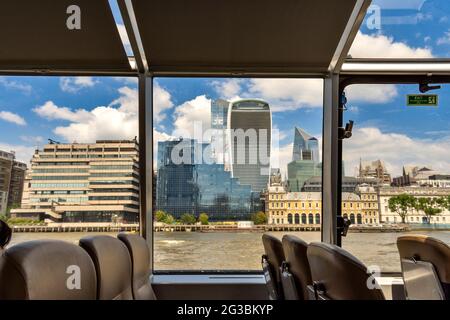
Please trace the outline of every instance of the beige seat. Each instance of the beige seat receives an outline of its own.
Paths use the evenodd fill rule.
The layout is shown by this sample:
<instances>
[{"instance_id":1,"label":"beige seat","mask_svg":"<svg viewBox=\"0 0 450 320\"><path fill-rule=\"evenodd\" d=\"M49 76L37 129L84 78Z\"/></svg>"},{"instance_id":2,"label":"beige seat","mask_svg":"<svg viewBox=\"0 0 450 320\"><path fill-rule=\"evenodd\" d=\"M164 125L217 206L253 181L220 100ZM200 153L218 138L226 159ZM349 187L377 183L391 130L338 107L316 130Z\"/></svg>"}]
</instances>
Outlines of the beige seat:
<instances>
[{"instance_id":1,"label":"beige seat","mask_svg":"<svg viewBox=\"0 0 450 320\"><path fill-rule=\"evenodd\" d=\"M75 300L79 299L88 300L96 299L97 284L94 264L89 255L81 248L73 244L64 241L48 240L37 240L18 244L4 251L0 260L0 299L31 300Z\"/></svg>"},{"instance_id":2,"label":"beige seat","mask_svg":"<svg viewBox=\"0 0 450 320\"><path fill-rule=\"evenodd\" d=\"M278 299L282 299L283 295L283 291L281 285L281 275L280 268L282 263L285 259L283 248L281 241L277 238L268 234L264 234L262 237L262 240L265 252L265 256L267 257L267 261L269 265L271 275L274 277L273 282L277 295Z\"/></svg>"},{"instance_id":3,"label":"beige seat","mask_svg":"<svg viewBox=\"0 0 450 320\"><path fill-rule=\"evenodd\" d=\"M80 239L79 243L82 248L86 250L91 257L94 263L97 276L97 298L101 300L133 300L131 285L131 281L132 269L130 256L126 245L121 241L116 238L109 236L90 236Z\"/></svg>"},{"instance_id":4,"label":"beige seat","mask_svg":"<svg viewBox=\"0 0 450 320\"><path fill-rule=\"evenodd\" d=\"M310 267L314 290L317 299L346 300L384 300L384 296L381 290L373 280L368 273L366 266L355 257L340 247L331 244L314 242L309 244L307 251L307 255Z\"/></svg>"},{"instance_id":5,"label":"beige seat","mask_svg":"<svg viewBox=\"0 0 450 320\"><path fill-rule=\"evenodd\" d=\"M308 293L307 286L312 284L310 267L308 262L307 253L308 244L304 241L297 237L292 235L285 235L282 239L282 244L286 262L288 266L289 270L293 277L295 282L295 286L297 291L297 295L299 299L308 300Z\"/></svg>"},{"instance_id":6,"label":"beige seat","mask_svg":"<svg viewBox=\"0 0 450 320\"><path fill-rule=\"evenodd\" d=\"M156 299L155 295L150 282L150 251L146 241L144 238L136 234L119 233L118 237L127 247L131 257L132 267L132 286L133 298L136 300L152 300Z\"/></svg>"},{"instance_id":7,"label":"beige seat","mask_svg":"<svg viewBox=\"0 0 450 320\"><path fill-rule=\"evenodd\" d=\"M405 294L408 299L434 299L438 296L442 299L450 300L450 247L443 242L437 239L423 235L408 235L397 238L397 246L399 251L401 262L405 286ZM439 290L440 294L436 295Z\"/></svg>"}]
</instances>

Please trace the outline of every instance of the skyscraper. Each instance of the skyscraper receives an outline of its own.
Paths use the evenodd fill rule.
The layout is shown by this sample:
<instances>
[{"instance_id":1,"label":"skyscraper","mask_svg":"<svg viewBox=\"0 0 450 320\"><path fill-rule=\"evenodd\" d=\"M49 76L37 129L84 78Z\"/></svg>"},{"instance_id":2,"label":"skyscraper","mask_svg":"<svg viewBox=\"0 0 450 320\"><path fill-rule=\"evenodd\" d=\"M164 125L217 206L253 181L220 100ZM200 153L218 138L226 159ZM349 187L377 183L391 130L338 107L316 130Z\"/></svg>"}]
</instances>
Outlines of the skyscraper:
<instances>
[{"instance_id":1,"label":"skyscraper","mask_svg":"<svg viewBox=\"0 0 450 320\"><path fill-rule=\"evenodd\" d=\"M320 161L319 158L318 139L310 135L300 128L296 127L295 132L293 148L293 161L304 160L311 160L317 163Z\"/></svg>"},{"instance_id":2,"label":"skyscraper","mask_svg":"<svg viewBox=\"0 0 450 320\"><path fill-rule=\"evenodd\" d=\"M221 99L211 100L211 142L212 156L217 163L224 164L225 170L229 171L230 169L229 159L227 157L229 150L228 141L226 138L226 134L228 122L228 114L229 102L225 100Z\"/></svg>"},{"instance_id":3,"label":"skyscraper","mask_svg":"<svg viewBox=\"0 0 450 320\"><path fill-rule=\"evenodd\" d=\"M224 165L211 161L210 143L199 143L195 140L189 139L180 139L158 143L158 154L157 191L156 198L157 210L162 210L178 218L185 213L197 215L201 213L207 213L212 220L225 219L248 218L253 206L251 189L249 185L241 185L238 179L232 178L230 172L224 170ZM184 156L183 161L176 158Z\"/></svg>"},{"instance_id":4,"label":"skyscraper","mask_svg":"<svg viewBox=\"0 0 450 320\"><path fill-rule=\"evenodd\" d=\"M288 165L288 186L290 191L296 192L300 192L305 182L312 177L321 175L322 168L319 156L318 139L312 136L300 128L296 127L294 133L293 154L292 161Z\"/></svg>"},{"instance_id":5,"label":"skyscraper","mask_svg":"<svg viewBox=\"0 0 450 320\"><path fill-rule=\"evenodd\" d=\"M241 184L250 185L253 192L260 192L267 187L269 181L270 171L271 137L272 124L271 111L268 103L260 100L250 100L241 100L231 103L228 112L228 137L230 142L231 162L231 169L233 177L238 178Z\"/></svg>"}]
</instances>

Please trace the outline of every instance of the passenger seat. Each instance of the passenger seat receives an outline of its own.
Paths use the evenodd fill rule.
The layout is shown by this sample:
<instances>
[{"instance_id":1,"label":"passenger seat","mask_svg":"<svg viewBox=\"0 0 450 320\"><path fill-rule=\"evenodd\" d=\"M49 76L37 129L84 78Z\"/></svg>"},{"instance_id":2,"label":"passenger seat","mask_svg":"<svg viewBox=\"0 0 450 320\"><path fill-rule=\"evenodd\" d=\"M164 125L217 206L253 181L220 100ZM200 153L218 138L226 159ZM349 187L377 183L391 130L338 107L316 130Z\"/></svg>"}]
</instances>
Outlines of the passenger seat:
<instances>
[{"instance_id":1,"label":"passenger seat","mask_svg":"<svg viewBox=\"0 0 450 320\"><path fill-rule=\"evenodd\" d=\"M308 291L313 293L315 299L320 300L384 300L384 296L379 286L371 274L369 274L366 266L355 257L343 249L335 245L324 243L314 242L309 244L307 251L307 255L310 267L313 285L308 287Z\"/></svg>"},{"instance_id":2,"label":"passenger seat","mask_svg":"<svg viewBox=\"0 0 450 320\"><path fill-rule=\"evenodd\" d=\"M450 300L450 247L445 243L437 239L423 235L408 235L397 238L397 246L399 251L405 288L405 294L408 299L420 300L424 299L429 300Z\"/></svg>"},{"instance_id":3,"label":"passenger seat","mask_svg":"<svg viewBox=\"0 0 450 320\"><path fill-rule=\"evenodd\" d=\"M308 300L309 296L308 293L307 286L312 284L311 272L307 256L307 252L308 244L304 241L297 237L292 235L284 235L282 239L282 244L284 252L286 265L289 271L292 275L294 279L295 284L296 294L299 300Z\"/></svg>"},{"instance_id":4,"label":"passenger seat","mask_svg":"<svg viewBox=\"0 0 450 320\"><path fill-rule=\"evenodd\" d=\"M9 248L3 252L0 261L0 300L6 299L21 300L95 300L97 292L96 273L94 264L89 255L80 247L64 241L50 240L35 240L21 243Z\"/></svg>"},{"instance_id":5,"label":"passenger seat","mask_svg":"<svg viewBox=\"0 0 450 320\"><path fill-rule=\"evenodd\" d=\"M109 236L102 235L100 236L90 236L80 239L79 243L82 248L86 250L94 262L97 278L97 299L102 300L132 300L133 298L131 286L132 272L131 258L126 245L121 241L116 238Z\"/></svg>"},{"instance_id":6,"label":"passenger seat","mask_svg":"<svg viewBox=\"0 0 450 320\"><path fill-rule=\"evenodd\" d=\"M282 263L285 259L283 248L281 241L277 238L267 234L262 235L262 240L265 252L265 255L263 255L263 265L266 258L271 279L268 283L268 287L270 298L279 300L283 299L283 292L281 282L281 273L280 268ZM266 274L266 281L268 280Z\"/></svg>"},{"instance_id":7,"label":"passenger seat","mask_svg":"<svg viewBox=\"0 0 450 320\"><path fill-rule=\"evenodd\" d=\"M127 247L131 257L132 267L132 286L133 298L136 300L155 300L156 298L150 282L150 251L146 241L143 237L135 234L120 233L118 237Z\"/></svg>"}]
</instances>

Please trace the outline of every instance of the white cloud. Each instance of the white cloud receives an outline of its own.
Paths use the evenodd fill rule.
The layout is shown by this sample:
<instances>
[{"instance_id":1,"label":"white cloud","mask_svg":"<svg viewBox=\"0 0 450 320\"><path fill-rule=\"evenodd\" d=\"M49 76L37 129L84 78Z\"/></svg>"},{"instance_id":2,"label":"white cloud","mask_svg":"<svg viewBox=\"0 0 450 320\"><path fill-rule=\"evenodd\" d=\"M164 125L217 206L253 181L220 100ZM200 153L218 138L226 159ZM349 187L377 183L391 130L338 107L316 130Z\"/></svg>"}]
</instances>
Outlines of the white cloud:
<instances>
[{"instance_id":1,"label":"white cloud","mask_svg":"<svg viewBox=\"0 0 450 320\"><path fill-rule=\"evenodd\" d=\"M393 101L394 98L398 96L398 92L396 86L392 84L355 84L349 86L345 89L346 97L350 103L357 102L382 103L387 103Z\"/></svg>"},{"instance_id":2,"label":"white cloud","mask_svg":"<svg viewBox=\"0 0 450 320\"><path fill-rule=\"evenodd\" d=\"M64 120L78 122L88 121L92 116L89 111L83 109L79 109L74 111L66 107L60 107L56 105L51 101L47 101L44 105L34 108L33 111L40 116L49 120Z\"/></svg>"},{"instance_id":3,"label":"white cloud","mask_svg":"<svg viewBox=\"0 0 450 320\"><path fill-rule=\"evenodd\" d=\"M8 122L14 123L21 126L27 125L25 119L17 114L7 111L0 111L0 119L1 119Z\"/></svg>"},{"instance_id":4,"label":"white cloud","mask_svg":"<svg viewBox=\"0 0 450 320\"><path fill-rule=\"evenodd\" d=\"M354 175L360 159L365 160L371 160L380 159L384 161L388 170L393 177L401 174L402 166L412 164L421 165L429 165L434 169L446 173L450 173L450 136L445 136L439 139L415 139L406 135L392 132L388 133L381 132L378 128L368 127L354 129L352 138L344 141L344 147L343 158L345 162L346 175Z\"/></svg>"},{"instance_id":5,"label":"white cloud","mask_svg":"<svg viewBox=\"0 0 450 320\"><path fill-rule=\"evenodd\" d=\"M172 135L177 137L181 136L187 138L195 138L198 140L208 140L208 136L201 139L197 135L197 133L202 135L207 130L211 128L211 124L210 120L211 116L210 108L211 100L204 95L201 95L176 107L174 113L174 130Z\"/></svg>"},{"instance_id":6,"label":"white cloud","mask_svg":"<svg viewBox=\"0 0 450 320\"><path fill-rule=\"evenodd\" d=\"M293 110L306 107L321 107L323 102L323 79L250 79L248 92L241 94L246 97L253 96L268 101L271 105L272 111L276 112L278 111Z\"/></svg>"},{"instance_id":7,"label":"white cloud","mask_svg":"<svg viewBox=\"0 0 450 320\"><path fill-rule=\"evenodd\" d=\"M437 45L450 44L450 30L446 32L445 31L444 36L443 36L437 39L436 43Z\"/></svg>"},{"instance_id":8,"label":"white cloud","mask_svg":"<svg viewBox=\"0 0 450 320\"><path fill-rule=\"evenodd\" d=\"M279 168L281 172L283 179L288 176L287 175L287 164L292 161L292 152L293 144L292 143L282 146L280 146L272 145L271 156L271 167L274 168Z\"/></svg>"},{"instance_id":9,"label":"white cloud","mask_svg":"<svg viewBox=\"0 0 450 320\"><path fill-rule=\"evenodd\" d=\"M392 37L388 37L380 34L374 35L363 34L362 32L358 31L357 35L350 50L350 55L354 58L429 58L433 57L432 53L430 48L413 48L402 42L395 42Z\"/></svg>"},{"instance_id":10,"label":"white cloud","mask_svg":"<svg viewBox=\"0 0 450 320\"><path fill-rule=\"evenodd\" d=\"M215 90L220 96L220 97L224 99L233 100L237 98L242 89L241 87L245 80L241 79L227 79L223 80L216 80L211 82L211 84Z\"/></svg>"},{"instance_id":11,"label":"white cloud","mask_svg":"<svg viewBox=\"0 0 450 320\"><path fill-rule=\"evenodd\" d=\"M17 81L12 80L8 80L8 78L4 76L0 76L0 85L4 86L5 88L17 90L27 94L31 93L32 89L32 86L27 84L21 83Z\"/></svg>"},{"instance_id":12,"label":"white cloud","mask_svg":"<svg viewBox=\"0 0 450 320\"><path fill-rule=\"evenodd\" d=\"M7 143L0 142L0 150L7 151L5 152L9 152L11 151L15 153L16 159L17 160L26 164L29 165L31 159L35 151L35 148L33 147L22 145L15 145Z\"/></svg>"},{"instance_id":13,"label":"white cloud","mask_svg":"<svg viewBox=\"0 0 450 320\"><path fill-rule=\"evenodd\" d=\"M61 77L60 80L60 87L62 91L70 93L76 93L82 89L86 88L90 88L94 86L99 82L93 79L95 78L89 77Z\"/></svg>"}]
</instances>

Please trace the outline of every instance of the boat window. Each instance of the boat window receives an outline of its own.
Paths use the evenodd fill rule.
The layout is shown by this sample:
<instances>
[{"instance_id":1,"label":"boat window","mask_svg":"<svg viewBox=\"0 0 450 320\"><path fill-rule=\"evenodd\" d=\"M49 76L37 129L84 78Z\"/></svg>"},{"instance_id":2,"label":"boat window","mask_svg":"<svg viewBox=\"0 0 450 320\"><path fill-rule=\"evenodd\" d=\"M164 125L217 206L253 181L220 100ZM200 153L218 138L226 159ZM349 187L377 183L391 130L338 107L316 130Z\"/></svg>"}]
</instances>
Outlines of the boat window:
<instances>
[{"instance_id":1,"label":"boat window","mask_svg":"<svg viewBox=\"0 0 450 320\"><path fill-rule=\"evenodd\" d=\"M81 237L101 233L115 236L119 231L139 232L139 146L138 142L137 83L136 78L104 77L0 76L0 218L7 221L14 229L11 245L30 240L41 239L58 239L77 243Z\"/></svg>"},{"instance_id":2,"label":"boat window","mask_svg":"<svg viewBox=\"0 0 450 320\"><path fill-rule=\"evenodd\" d=\"M154 271L247 270L261 270L260 261L263 250L261 238L263 232L269 232L280 238L287 233L293 233L308 241L320 241L321 189L321 154L323 83L322 79L180 78L154 78L154 186Z\"/></svg>"},{"instance_id":3,"label":"boat window","mask_svg":"<svg viewBox=\"0 0 450 320\"><path fill-rule=\"evenodd\" d=\"M450 97L450 88L447 84L431 84L419 86L419 84L354 84L345 88L347 102L344 109L344 124L354 120L352 137L343 141L342 205L341 210L342 216L353 221L349 233L342 240L344 247L369 266L374 266L382 272L400 271L400 262L395 240L401 235L409 233L425 234L443 240L446 244L450 242L449 224L450 214L448 202L450 194L450 133L449 129L450 117L449 109ZM421 92L419 88L425 91L439 85L440 89Z\"/></svg>"},{"instance_id":4,"label":"boat window","mask_svg":"<svg viewBox=\"0 0 450 320\"><path fill-rule=\"evenodd\" d=\"M415 1L393 0L373 0L367 11L366 15L349 53L352 58L400 58L404 59L443 58L449 57L450 41L450 18L448 14L450 7L450 2L443 0L419 0Z\"/></svg>"}]
</instances>

